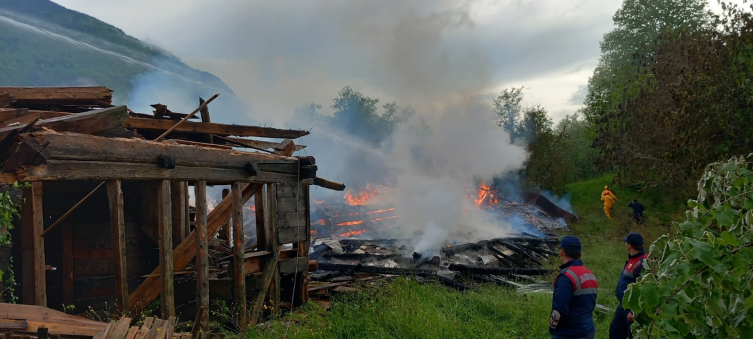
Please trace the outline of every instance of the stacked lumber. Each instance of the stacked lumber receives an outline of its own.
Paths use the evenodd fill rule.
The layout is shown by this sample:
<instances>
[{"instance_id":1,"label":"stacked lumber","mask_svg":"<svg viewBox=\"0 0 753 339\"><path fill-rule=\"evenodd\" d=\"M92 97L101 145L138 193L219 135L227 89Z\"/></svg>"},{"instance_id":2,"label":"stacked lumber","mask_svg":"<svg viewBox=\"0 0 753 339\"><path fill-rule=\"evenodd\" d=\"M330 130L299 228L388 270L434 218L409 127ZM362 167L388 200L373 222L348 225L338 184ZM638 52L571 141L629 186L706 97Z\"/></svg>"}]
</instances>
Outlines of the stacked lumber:
<instances>
[{"instance_id":1,"label":"stacked lumber","mask_svg":"<svg viewBox=\"0 0 753 339\"><path fill-rule=\"evenodd\" d=\"M93 337L108 326L106 323L96 321L63 313L58 311L39 306L15 304L0 303L0 330L11 331L22 334L36 334L40 328L45 328L48 335Z\"/></svg>"},{"instance_id":2,"label":"stacked lumber","mask_svg":"<svg viewBox=\"0 0 753 339\"><path fill-rule=\"evenodd\" d=\"M190 339L194 337L198 337L198 333L194 334L190 333L175 333L176 317L171 317L167 320L163 320L153 317L147 317L141 326L131 326L132 318L122 318L118 321L109 323L107 327L93 337L95 339L169 339L177 338L178 339ZM225 336L209 335L203 336L206 338L220 338Z\"/></svg>"}]
</instances>

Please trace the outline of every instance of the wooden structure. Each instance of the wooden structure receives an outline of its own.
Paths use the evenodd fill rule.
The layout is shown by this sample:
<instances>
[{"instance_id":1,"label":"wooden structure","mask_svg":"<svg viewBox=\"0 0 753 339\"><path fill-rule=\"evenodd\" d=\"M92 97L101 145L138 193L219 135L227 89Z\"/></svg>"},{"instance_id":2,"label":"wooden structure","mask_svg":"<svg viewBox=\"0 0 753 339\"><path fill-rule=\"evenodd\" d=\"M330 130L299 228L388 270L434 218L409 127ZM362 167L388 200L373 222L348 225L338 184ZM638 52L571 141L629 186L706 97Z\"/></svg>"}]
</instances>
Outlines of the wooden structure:
<instances>
[{"instance_id":1,"label":"wooden structure","mask_svg":"<svg viewBox=\"0 0 753 339\"><path fill-rule=\"evenodd\" d=\"M98 309L109 303L126 315L146 309L159 297L162 319L176 316L176 305L189 303L175 296L195 295L196 309L209 309L209 299L224 298L235 303L240 321L244 326L259 321L265 301L276 311L282 297L297 304L306 302L310 225L309 184L344 189L343 185L316 177L317 168L314 157L296 157L293 152L305 146L295 144L293 140L309 132L215 123L210 122L208 105L217 95L204 102L191 114L175 113L158 104L153 115L132 112L124 106L111 106L111 91L103 87L64 88L0 88L0 137L2 168L0 183L28 182L18 234L13 236L21 245L14 248L22 290L21 303L45 306L74 305L77 310ZM209 241L222 241L232 249L232 264L219 274L210 274ZM207 200L207 185L230 185L230 192L211 206ZM244 205L253 198L256 232L244 229ZM249 235L256 240L254 249L245 249L245 237ZM277 142L246 139L250 136L283 139ZM191 121L200 110L202 122ZM189 206L190 194L195 197L195 206ZM188 282L176 277L196 277ZM201 322L206 327L208 311ZM215 238L222 228L223 237Z\"/></svg>"}]
</instances>

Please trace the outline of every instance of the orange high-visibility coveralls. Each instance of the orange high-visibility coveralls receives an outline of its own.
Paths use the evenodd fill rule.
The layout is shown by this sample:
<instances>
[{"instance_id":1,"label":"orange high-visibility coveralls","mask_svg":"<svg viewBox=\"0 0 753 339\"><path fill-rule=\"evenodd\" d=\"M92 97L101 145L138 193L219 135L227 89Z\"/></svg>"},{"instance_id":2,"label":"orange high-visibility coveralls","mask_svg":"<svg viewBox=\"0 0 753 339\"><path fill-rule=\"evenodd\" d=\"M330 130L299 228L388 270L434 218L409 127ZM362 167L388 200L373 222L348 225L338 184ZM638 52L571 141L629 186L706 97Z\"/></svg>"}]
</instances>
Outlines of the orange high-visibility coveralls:
<instances>
[{"instance_id":1,"label":"orange high-visibility coveralls","mask_svg":"<svg viewBox=\"0 0 753 339\"><path fill-rule=\"evenodd\" d=\"M617 197L609 190L607 185L601 195L601 199L604 203L604 210L607 217L611 219L611 210L614 203L617 199Z\"/></svg>"}]
</instances>

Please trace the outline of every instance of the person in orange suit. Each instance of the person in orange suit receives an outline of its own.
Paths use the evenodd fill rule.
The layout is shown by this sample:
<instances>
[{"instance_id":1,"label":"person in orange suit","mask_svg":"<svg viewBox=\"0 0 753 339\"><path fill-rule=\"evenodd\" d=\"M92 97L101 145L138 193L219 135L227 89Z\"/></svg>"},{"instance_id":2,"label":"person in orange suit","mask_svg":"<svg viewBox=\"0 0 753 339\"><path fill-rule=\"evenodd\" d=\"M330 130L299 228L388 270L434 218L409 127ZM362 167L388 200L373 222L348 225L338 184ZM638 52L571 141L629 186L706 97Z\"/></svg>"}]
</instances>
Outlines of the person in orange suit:
<instances>
[{"instance_id":1,"label":"person in orange suit","mask_svg":"<svg viewBox=\"0 0 753 339\"><path fill-rule=\"evenodd\" d=\"M604 190L601 194L601 199L604 203L604 210L606 215L610 220L611 218L611 211L612 207L617 199L617 197L610 191L608 186L605 186Z\"/></svg>"}]
</instances>

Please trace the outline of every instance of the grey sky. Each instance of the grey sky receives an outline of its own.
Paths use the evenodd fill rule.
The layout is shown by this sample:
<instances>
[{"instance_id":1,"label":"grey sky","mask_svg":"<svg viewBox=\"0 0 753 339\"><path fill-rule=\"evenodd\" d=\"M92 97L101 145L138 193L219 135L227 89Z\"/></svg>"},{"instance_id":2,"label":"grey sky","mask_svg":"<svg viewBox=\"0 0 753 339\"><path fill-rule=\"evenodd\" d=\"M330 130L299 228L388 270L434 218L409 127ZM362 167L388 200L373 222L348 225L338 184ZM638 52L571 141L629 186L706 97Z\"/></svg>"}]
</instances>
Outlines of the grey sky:
<instances>
[{"instance_id":1,"label":"grey sky","mask_svg":"<svg viewBox=\"0 0 753 339\"><path fill-rule=\"evenodd\" d=\"M191 65L218 75L252 106L254 114L263 114L280 123L296 107L310 101L328 107L339 89L348 85L370 96L425 110L467 96L489 95L509 86L526 86L526 105L541 104L551 112L556 121L580 107L574 100L586 83L599 57L599 41L612 26L611 18L622 0L589 0L429 1L425 0L357 1L260 1L218 0L210 2L195 0L54 0L67 7L91 15L122 29L128 34L165 48Z\"/></svg>"}]
</instances>

